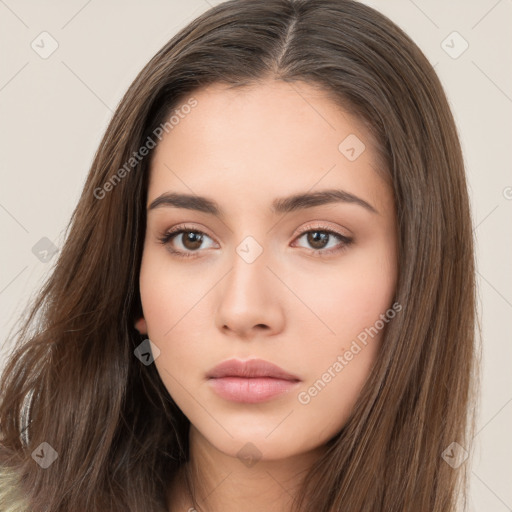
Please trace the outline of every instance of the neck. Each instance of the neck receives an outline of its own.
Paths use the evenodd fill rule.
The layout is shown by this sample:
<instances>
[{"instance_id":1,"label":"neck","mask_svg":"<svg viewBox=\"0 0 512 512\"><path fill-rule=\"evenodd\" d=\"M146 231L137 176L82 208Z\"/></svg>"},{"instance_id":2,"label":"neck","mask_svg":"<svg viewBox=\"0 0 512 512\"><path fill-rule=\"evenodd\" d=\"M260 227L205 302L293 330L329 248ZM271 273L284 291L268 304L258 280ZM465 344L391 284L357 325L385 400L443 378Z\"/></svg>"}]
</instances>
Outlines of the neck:
<instances>
[{"instance_id":1,"label":"neck","mask_svg":"<svg viewBox=\"0 0 512 512\"><path fill-rule=\"evenodd\" d=\"M196 503L197 512L257 512L278 512L289 511L294 498L307 472L323 451L323 447L284 459L268 460L264 457L251 458L251 448L247 447L247 457L233 457L218 450L191 425L189 436L190 455L189 460L179 471L172 483L169 493L169 512L194 511L194 505L186 484L185 473L188 473Z\"/></svg>"}]
</instances>

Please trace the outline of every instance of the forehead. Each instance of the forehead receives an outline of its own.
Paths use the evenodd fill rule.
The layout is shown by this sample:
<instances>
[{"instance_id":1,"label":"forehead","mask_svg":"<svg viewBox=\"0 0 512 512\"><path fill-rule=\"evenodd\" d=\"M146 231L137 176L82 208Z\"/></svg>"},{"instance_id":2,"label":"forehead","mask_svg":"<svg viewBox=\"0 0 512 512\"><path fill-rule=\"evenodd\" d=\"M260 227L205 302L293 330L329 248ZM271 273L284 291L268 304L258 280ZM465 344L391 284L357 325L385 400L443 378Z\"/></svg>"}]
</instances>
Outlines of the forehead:
<instances>
[{"instance_id":1,"label":"forehead","mask_svg":"<svg viewBox=\"0 0 512 512\"><path fill-rule=\"evenodd\" d=\"M219 183L223 183L222 195L233 200L234 193L240 201L270 202L273 197L309 190L342 187L378 206L382 201L382 189L388 185L382 178L383 171L376 154L374 140L359 119L343 110L319 87L301 82L268 81L255 85L231 88L223 84L214 84L192 93L197 105L191 109L186 109L155 149L151 166L148 204L161 193L170 190L207 195L219 190ZM189 98L185 98L181 105L185 104ZM180 104L174 108L180 111Z\"/></svg>"}]
</instances>

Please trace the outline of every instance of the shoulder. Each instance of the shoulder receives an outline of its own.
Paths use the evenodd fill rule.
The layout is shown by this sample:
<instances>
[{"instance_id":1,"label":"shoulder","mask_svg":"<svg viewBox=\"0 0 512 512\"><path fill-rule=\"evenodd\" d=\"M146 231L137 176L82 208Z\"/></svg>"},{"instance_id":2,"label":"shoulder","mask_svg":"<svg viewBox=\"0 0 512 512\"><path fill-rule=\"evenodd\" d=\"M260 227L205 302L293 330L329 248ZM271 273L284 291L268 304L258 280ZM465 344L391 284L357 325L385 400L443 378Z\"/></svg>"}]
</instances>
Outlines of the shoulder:
<instances>
[{"instance_id":1,"label":"shoulder","mask_svg":"<svg viewBox=\"0 0 512 512\"><path fill-rule=\"evenodd\" d=\"M27 501L23 496L19 484L19 475L14 469L0 465L0 510L3 512L28 512L30 509Z\"/></svg>"}]
</instances>

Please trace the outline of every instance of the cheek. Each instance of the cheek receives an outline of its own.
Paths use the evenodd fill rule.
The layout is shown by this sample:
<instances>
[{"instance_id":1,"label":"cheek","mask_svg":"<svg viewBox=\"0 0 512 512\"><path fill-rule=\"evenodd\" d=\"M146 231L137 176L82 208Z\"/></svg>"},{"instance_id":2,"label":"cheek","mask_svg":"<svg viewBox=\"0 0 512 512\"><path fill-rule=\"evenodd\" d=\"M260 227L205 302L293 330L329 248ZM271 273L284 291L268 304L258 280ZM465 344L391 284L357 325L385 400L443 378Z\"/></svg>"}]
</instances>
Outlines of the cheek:
<instances>
[{"instance_id":1,"label":"cheek","mask_svg":"<svg viewBox=\"0 0 512 512\"><path fill-rule=\"evenodd\" d=\"M183 377L195 381L202 379L201 366L198 356L205 356L213 348L210 343L205 343L205 333L212 333L212 318L208 308L208 302L206 295L215 282L213 275L209 280L206 275L200 275L196 272L187 272L177 266L169 264L169 256L163 251L150 249L143 254L139 281L142 307L148 330L148 337L160 350L160 354L155 363L168 390L174 390Z\"/></svg>"},{"instance_id":2,"label":"cheek","mask_svg":"<svg viewBox=\"0 0 512 512\"><path fill-rule=\"evenodd\" d=\"M378 339L374 339L372 343L358 348L359 352L349 350L352 359L347 359L347 352L336 352L329 355L326 359L326 364L319 365L312 370L317 374L300 389L297 395L298 408L296 418L301 417L303 421L303 428L312 430L324 442L339 432L341 428L345 425L353 411L362 389L370 373L376 355Z\"/></svg>"},{"instance_id":3,"label":"cheek","mask_svg":"<svg viewBox=\"0 0 512 512\"><path fill-rule=\"evenodd\" d=\"M359 250L348 253L339 263L319 269L318 263L308 266L289 274L287 282L301 300L301 303L297 302L297 312L301 311L301 323L312 332L315 327L320 338L331 341L338 349L342 348L366 328L371 327L391 306L396 287L396 270L393 252L386 246L377 251Z\"/></svg>"},{"instance_id":4,"label":"cheek","mask_svg":"<svg viewBox=\"0 0 512 512\"><path fill-rule=\"evenodd\" d=\"M192 316L197 317L197 312L202 306L202 301L211 285L205 274L197 279L197 273L187 272L175 264L170 264L170 257L164 249L151 247L144 251L141 266L139 282L143 313L148 327L148 336L158 344L159 341L165 343Z\"/></svg>"},{"instance_id":5,"label":"cheek","mask_svg":"<svg viewBox=\"0 0 512 512\"><path fill-rule=\"evenodd\" d=\"M319 438L328 439L336 434L344 426L352 412L377 358L385 328L395 314L390 305L392 298L386 287L377 298L375 287L371 302L360 288L347 286L347 293L338 294L338 300L328 304L323 317L336 334L327 336L317 336L310 345L304 344L300 350L302 359L308 361L308 372L301 388L296 396L305 423L311 426L316 425Z\"/></svg>"},{"instance_id":6,"label":"cheek","mask_svg":"<svg viewBox=\"0 0 512 512\"><path fill-rule=\"evenodd\" d=\"M304 343L301 348L302 357L308 361L308 373L307 378L297 397L298 402L305 410L306 417L322 418L322 432L324 436L334 435L349 417L375 362L386 326L396 315L392 305L396 284L396 270L393 252L377 251L364 253L360 251L345 259L342 265L333 271L315 275L315 279L303 284L300 293L307 298L308 307L317 313L318 318L304 314L309 321L302 320L303 333L309 332L310 336L304 335L302 339L308 339L310 343ZM300 289L300 280L296 280L294 289Z\"/></svg>"}]
</instances>

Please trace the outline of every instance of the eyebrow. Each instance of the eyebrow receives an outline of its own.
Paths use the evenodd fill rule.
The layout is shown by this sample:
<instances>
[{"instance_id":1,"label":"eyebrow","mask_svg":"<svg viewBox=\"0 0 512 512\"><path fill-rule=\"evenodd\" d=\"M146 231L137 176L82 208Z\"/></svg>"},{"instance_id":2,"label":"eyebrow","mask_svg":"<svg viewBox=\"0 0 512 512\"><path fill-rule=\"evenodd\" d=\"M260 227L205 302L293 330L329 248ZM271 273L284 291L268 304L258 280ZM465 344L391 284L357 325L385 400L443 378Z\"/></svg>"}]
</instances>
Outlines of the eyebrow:
<instances>
[{"instance_id":1,"label":"eyebrow","mask_svg":"<svg viewBox=\"0 0 512 512\"><path fill-rule=\"evenodd\" d=\"M286 197L276 199L272 202L271 211L276 214L283 213L287 213L323 205L337 203L346 203L359 205L372 213L380 214L371 204L355 195L343 190L335 189L330 189L316 192L301 193ZM168 192L161 195L151 202L147 211L162 207L171 207L188 209L206 213L221 218L225 216L225 214L221 207L215 201L205 197L194 195L179 193Z\"/></svg>"}]
</instances>

